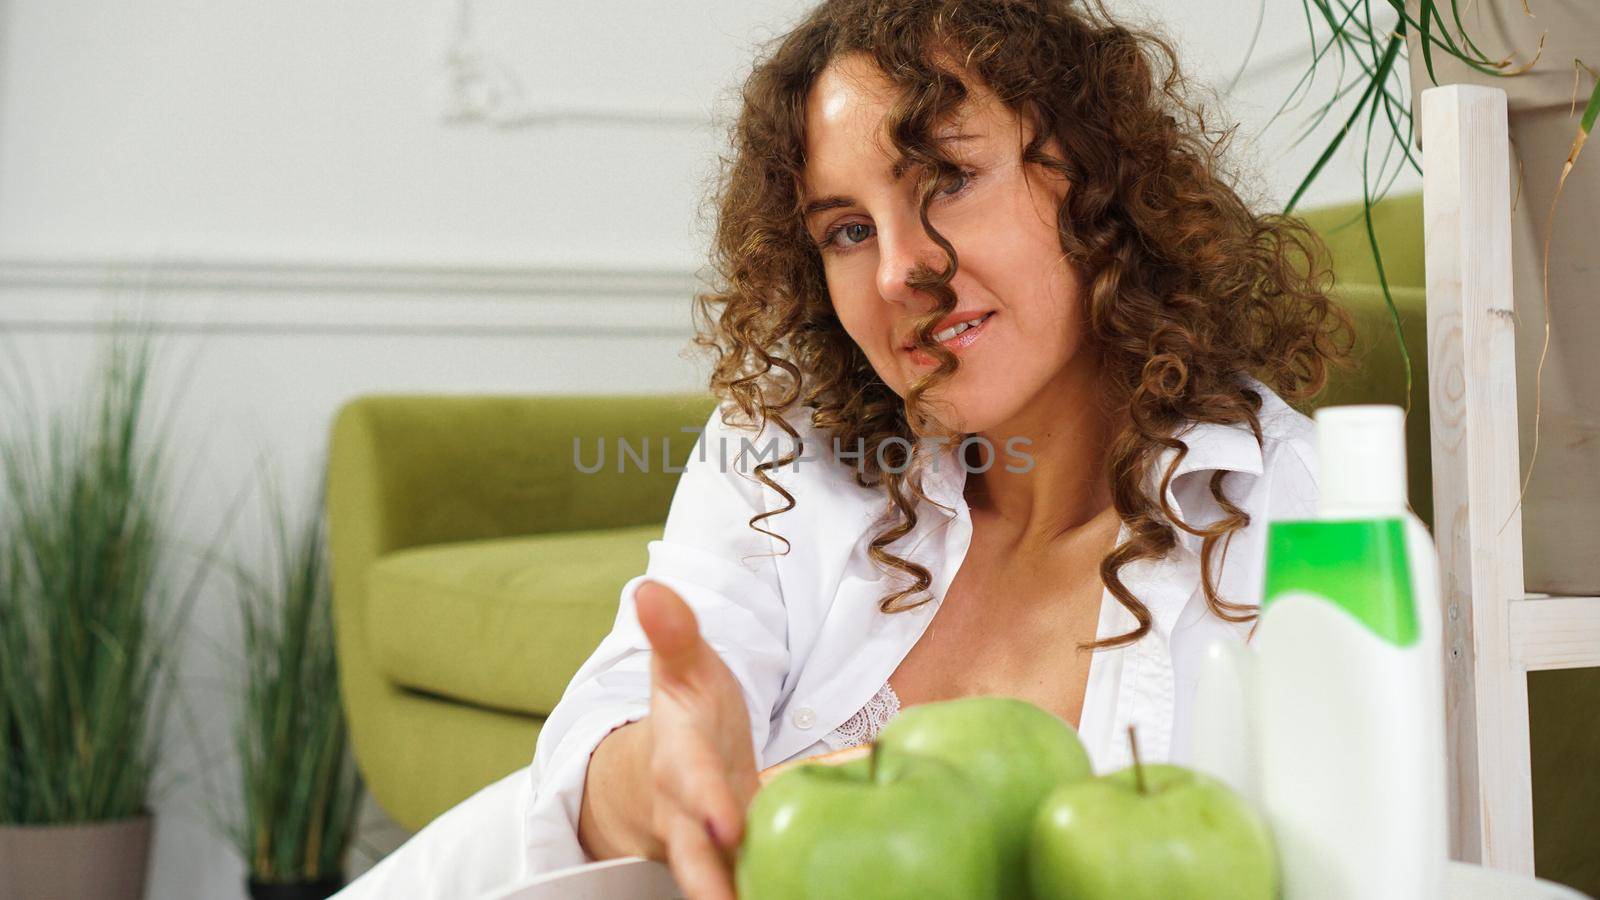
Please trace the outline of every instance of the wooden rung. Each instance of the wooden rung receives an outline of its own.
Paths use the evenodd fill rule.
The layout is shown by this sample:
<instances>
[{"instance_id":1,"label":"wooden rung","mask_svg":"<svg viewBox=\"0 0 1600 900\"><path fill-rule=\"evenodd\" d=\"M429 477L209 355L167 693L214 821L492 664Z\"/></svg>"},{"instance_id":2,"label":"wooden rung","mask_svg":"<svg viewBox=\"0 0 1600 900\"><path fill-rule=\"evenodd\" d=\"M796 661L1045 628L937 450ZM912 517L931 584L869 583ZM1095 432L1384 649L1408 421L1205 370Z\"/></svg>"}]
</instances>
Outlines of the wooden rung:
<instances>
[{"instance_id":1,"label":"wooden rung","mask_svg":"<svg viewBox=\"0 0 1600 900\"><path fill-rule=\"evenodd\" d=\"M1541 670L1600 666L1600 597L1555 597L1531 596L1511 601L1509 605L1509 635L1512 663L1528 670Z\"/></svg>"}]
</instances>

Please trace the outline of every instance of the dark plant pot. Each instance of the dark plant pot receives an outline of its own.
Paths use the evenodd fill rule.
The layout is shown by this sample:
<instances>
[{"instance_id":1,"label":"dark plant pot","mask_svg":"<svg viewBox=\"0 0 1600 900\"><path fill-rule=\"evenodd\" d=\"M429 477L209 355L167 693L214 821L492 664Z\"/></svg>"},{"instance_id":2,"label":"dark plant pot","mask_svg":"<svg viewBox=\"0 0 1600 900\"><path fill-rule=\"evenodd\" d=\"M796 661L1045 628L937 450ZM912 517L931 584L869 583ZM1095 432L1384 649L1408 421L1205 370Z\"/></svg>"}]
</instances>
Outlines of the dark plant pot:
<instances>
[{"instance_id":1,"label":"dark plant pot","mask_svg":"<svg viewBox=\"0 0 1600 900\"><path fill-rule=\"evenodd\" d=\"M251 900L324 900L336 893L345 886L342 877L315 882L280 882L274 883L260 882L253 879L247 879L248 892Z\"/></svg>"},{"instance_id":2,"label":"dark plant pot","mask_svg":"<svg viewBox=\"0 0 1600 900\"><path fill-rule=\"evenodd\" d=\"M42 900L141 900L145 895L145 883L151 836L152 820L149 814L132 819L102 823L37 826L0 825L0 897Z\"/></svg>"}]
</instances>

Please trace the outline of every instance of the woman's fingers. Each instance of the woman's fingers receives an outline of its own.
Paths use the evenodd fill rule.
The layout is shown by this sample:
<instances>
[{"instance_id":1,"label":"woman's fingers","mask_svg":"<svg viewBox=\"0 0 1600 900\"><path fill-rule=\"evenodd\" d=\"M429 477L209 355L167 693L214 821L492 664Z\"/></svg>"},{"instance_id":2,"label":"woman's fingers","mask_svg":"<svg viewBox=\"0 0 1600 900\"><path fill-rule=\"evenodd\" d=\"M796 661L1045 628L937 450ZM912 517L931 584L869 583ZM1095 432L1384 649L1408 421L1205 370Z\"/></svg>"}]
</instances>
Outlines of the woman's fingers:
<instances>
[{"instance_id":1,"label":"woman's fingers","mask_svg":"<svg viewBox=\"0 0 1600 900\"><path fill-rule=\"evenodd\" d=\"M736 900L728 857L716 846L703 823L678 813L669 826L667 838L667 862L676 881L689 900Z\"/></svg>"},{"instance_id":2,"label":"woman's fingers","mask_svg":"<svg viewBox=\"0 0 1600 900\"><path fill-rule=\"evenodd\" d=\"M689 678L706 663L706 654L712 652L700 636L697 619L689 606L671 589L657 582L645 581L635 591L635 608L641 627L651 644L656 677L672 682L680 682Z\"/></svg>"},{"instance_id":3,"label":"woman's fingers","mask_svg":"<svg viewBox=\"0 0 1600 900\"><path fill-rule=\"evenodd\" d=\"M635 607L639 623L651 645L652 668L650 785L657 810L654 826L677 881L693 900L733 900L732 861L743 835L745 807L757 786L747 710L737 682L702 635L693 611L672 589L658 583L645 581L635 591Z\"/></svg>"}]
</instances>

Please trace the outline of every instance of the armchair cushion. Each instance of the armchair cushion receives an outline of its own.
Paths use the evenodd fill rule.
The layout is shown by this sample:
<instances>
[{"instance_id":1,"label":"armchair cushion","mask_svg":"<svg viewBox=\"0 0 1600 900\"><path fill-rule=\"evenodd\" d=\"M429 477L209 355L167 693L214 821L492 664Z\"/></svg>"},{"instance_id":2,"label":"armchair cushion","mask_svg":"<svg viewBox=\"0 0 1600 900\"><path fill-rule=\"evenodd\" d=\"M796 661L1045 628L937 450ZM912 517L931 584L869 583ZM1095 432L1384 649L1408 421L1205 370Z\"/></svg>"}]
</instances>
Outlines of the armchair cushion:
<instances>
[{"instance_id":1,"label":"armchair cushion","mask_svg":"<svg viewBox=\"0 0 1600 900\"><path fill-rule=\"evenodd\" d=\"M555 706L573 673L613 625L622 585L647 567L647 544L661 536L662 524L431 545L391 553L377 560L368 573L367 627L376 664L382 676L397 686L484 707L543 716Z\"/></svg>"}]
</instances>

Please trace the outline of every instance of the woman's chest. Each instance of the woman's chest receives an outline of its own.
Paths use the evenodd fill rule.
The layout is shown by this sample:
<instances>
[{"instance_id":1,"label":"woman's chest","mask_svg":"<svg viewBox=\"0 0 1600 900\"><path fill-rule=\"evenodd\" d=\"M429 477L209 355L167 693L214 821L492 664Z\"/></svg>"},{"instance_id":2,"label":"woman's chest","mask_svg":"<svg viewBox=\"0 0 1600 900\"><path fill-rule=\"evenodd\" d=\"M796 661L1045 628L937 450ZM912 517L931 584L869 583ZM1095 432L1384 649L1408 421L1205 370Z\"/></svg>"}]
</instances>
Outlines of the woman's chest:
<instances>
[{"instance_id":1,"label":"woman's chest","mask_svg":"<svg viewBox=\"0 0 1600 900\"><path fill-rule=\"evenodd\" d=\"M975 538L931 622L897 667L890 681L904 705L968 696L991 695L1019 697L1056 713L1075 725L1081 714L1092 654L1084 645L1096 639L1104 590L1094 560L1079 554L1018 554Z\"/></svg>"}]
</instances>

